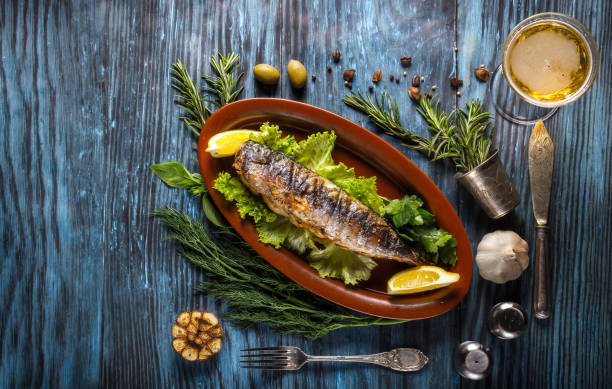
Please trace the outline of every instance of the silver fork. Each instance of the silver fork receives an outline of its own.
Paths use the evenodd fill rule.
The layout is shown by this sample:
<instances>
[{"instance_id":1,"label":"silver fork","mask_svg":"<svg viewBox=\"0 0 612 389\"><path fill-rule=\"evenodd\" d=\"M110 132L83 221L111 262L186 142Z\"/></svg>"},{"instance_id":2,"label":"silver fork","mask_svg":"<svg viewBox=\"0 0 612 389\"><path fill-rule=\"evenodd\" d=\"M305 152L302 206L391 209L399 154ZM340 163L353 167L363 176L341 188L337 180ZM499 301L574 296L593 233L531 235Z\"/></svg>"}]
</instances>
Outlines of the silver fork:
<instances>
[{"instance_id":1,"label":"silver fork","mask_svg":"<svg viewBox=\"0 0 612 389\"><path fill-rule=\"evenodd\" d=\"M243 349L246 354L240 356L240 367L256 369L277 370L299 370L305 363L317 361L321 362L325 361L342 362L362 362L375 364L403 372L416 371L420 370L429 360L420 350L412 348L399 348L377 354L353 356L311 356L304 353L300 348L288 346L280 346L278 347L267 347Z\"/></svg>"}]
</instances>

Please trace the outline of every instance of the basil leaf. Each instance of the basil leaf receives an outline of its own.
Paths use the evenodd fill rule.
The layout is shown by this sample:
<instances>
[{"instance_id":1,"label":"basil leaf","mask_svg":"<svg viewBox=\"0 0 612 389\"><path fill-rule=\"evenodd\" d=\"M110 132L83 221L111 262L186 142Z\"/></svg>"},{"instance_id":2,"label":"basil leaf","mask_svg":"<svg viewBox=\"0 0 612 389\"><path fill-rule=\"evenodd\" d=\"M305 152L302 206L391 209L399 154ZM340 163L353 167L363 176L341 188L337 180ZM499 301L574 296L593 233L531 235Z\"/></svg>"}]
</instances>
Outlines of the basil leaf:
<instances>
[{"instance_id":1,"label":"basil leaf","mask_svg":"<svg viewBox=\"0 0 612 389\"><path fill-rule=\"evenodd\" d=\"M150 169L154 172L154 174L168 185L172 187L186 189L191 189L194 187L199 187L204 185L202 178L199 174L190 174L181 163L177 162L166 162L168 163L150 165Z\"/></svg>"},{"instance_id":2,"label":"basil leaf","mask_svg":"<svg viewBox=\"0 0 612 389\"><path fill-rule=\"evenodd\" d=\"M209 197L205 192L201 197L202 199L202 206L204 213L208 220L214 224L219 227L223 227L224 228L228 226L224 218Z\"/></svg>"}]
</instances>

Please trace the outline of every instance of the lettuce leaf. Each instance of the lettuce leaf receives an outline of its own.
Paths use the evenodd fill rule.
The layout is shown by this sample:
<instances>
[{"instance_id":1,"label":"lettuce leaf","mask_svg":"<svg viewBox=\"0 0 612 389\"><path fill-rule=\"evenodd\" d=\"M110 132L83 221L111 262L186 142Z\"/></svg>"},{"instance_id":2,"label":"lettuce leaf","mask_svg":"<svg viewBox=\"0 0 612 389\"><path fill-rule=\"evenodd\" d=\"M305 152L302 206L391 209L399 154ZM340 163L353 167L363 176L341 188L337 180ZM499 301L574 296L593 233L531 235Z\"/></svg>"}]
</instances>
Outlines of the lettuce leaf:
<instances>
[{"instance_id":1,"label":"lettuce leaf","mask_svg":"<svg viewBox=\"0 0 612 389\"><path fill-rule=\"evenodd\" d=\"M294 226L287 218L279 216L273 223L261 222L256 225L261 242L273 245L277 249L283 246L300 255L308 253L306 257L312 267L316 269L322 278L330 277L339 279L350 285L356 285L359 281L369 279L373 268L378 264L370 258L348 251L337 246L329 240L317 238L305 229Z\"/></svg>"},{"instance_id":2,"label":"lettuce leaf","mask_svg":"<svg viewBox=\"0 0 612 389\"><path fill-rule=\"evenodd\" d=\"M283 244L284 246L300 255L304 254L309 250L315 248L315 246L312 238L313 236L310 232L302 228L299 228L292 225Z\"/></svg>"},{"instance_id":3,"label":"lettuce leaf","mask_svg":"<svg viewBox=\"0 0 612 389\"><path fill-rule=\"evenodd\" d=\"M256 223L262 221L269 223L275 221L278 215L271 211L266 205L253 195L239 179L235 177L231 177L228 172L221 172L215 181L213 188L220 192L229 201L234 201L241 217L244 218L248 215L251 216Z\"/></svg>"},{"instance_id":4,"label":"lettuce leaf","mask_svg":"<svg viewBox=\"0 0 612 389\"><path fill-rule=\"evenodd\" d=\"M353 253L339 247L329 240L316 239L318 243L324 247L322 248L315 247L307 257L311 266L317 270L320 276L324 278L328 277L337 278L343 280L345 284L354 285L363 280L367 280L370 278L372 269L376 267L377 263L369 257Z\"/></svg>"},{"instance_id":5,"label":"lettuce leaf","mask_svg":"<svg viewBox=\"0 0 612 389\"><path fill-rule=\"evenodd\" d=\"M259 239L262 243L271 245L278 249L283 245L290 231L293 226L287 218L277 215L276 220L269 222L262 220L256 223L256 229L259 235Z\"/></svg>"},{"instance_id":6,"label":"lettuce leaf","mask_svg":"<svg viewBox=\"0 0 612 389\"><path fill-rule=\"evenodd\" d=\"M362 176L357 178L353 168L349 168L343 163L321 167L315 172L328 179L356 198L371 209L383 216L385 212L385 208L383 200L377 193L376 178L375 176L367 178Z\"/></svg>"},{"instance_id":7,"label":"lettuce leaf","mask_svg":"<svg viewBox=\"0 0 612 389\"><path fill-rule=\"evenodd\" d=\"M298 146L297 142L293 136L288 136L282 137L282 133L278 125L272 125L266 122L260 126L259 133L250 134L250 140L260 143L276 151L292 155Z\"/></svg>"},{"instance_id":8,"label":"lettuce leaf","mask_svg":"<svg viewBox=\"0 0 612 389\"><path fill-rule=\"evenodd\" d=\"M322 167L318 169L317 173L333 182L340 187L344 189L348 188L350 182L355 180L355 173L353 168L349 168L343 163L339 163L339 164Z\"/></svg>"},{"instance_id":9,"label":"lettuce leaf","mask_svg":"<svg viewBox=\"0 0 612 389\"><path fill-rule=\"evenodd\" d=\"M360 177L348 182L347 187L343 189L374 211L384 217L385 209L383 199L377 194L376 177L374 176L368 178Z\"/></svg>"},{"instance_id":10,"label":"lettuce leaf","mask_svg":"<svg viewBox=\"0 0 612 389\"><path fill-rule=\"evenodd\" d=\"M334 132L319 132L311 135L306 139L298 143L298 145L292 154L296 157L296 161L319 174L319 170L335 165L331 154L335 144L336 136Z\"/></svg>"}]
</instances>

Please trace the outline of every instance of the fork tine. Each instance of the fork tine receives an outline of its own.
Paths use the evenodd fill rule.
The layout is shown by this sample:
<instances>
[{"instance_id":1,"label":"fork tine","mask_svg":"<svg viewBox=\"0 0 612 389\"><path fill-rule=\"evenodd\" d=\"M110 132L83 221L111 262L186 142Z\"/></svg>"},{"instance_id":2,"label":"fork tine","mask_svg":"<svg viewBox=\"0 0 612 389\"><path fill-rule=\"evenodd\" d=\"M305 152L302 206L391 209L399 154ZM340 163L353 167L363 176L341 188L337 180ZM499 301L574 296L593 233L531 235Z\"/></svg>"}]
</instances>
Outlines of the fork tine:
<instances>
[{"instance_id":1,"label":"fork tine","mask_svg":"<svg viewBox=\"0 0 612 389\"><path fill-rule=\"evenodd\" d=\"M270 370L295 370L295 369L288 366L278 366L270 365L270 367L266 366L254 365L242 365L239 367L249 369Z\"/></svg>"},{"instance_id":2,"label":"fork tine","mask_svg":"<svg viewBox=\"0 0 612 389\"><path fill-rule=\"evenodd\" d=\"M241 355L238 357L242 358L265 357L288 360L289 356L286 354L265 353L264 353L260 353L262 354L249 354Z\"/></svg>"},{"instance_id":3,"label":"fork tine","mask_svg":"<svg viewBox=\"0 0 612 389\"><path fill-rule=\"evenodd\" d=\"M273 350L281 352L287 352L289 351L286 347L280 346L276 347L265 347L255 348L241 349L240 351L244 352L263 351L271 351Z\"/></svg>"},{"instance_id":4,"label":"fork tine","mask_svg":"<svg viewBox=\"0 0 612 389\"><path fill-rule=\"evenodd\" d=\"M270 359L257 359L255 360L242 360L238 361L241 363L254 364L263 363L261 364L270 363L286 365L288 364L288 360Z\"/></svg>"}]
</instances>

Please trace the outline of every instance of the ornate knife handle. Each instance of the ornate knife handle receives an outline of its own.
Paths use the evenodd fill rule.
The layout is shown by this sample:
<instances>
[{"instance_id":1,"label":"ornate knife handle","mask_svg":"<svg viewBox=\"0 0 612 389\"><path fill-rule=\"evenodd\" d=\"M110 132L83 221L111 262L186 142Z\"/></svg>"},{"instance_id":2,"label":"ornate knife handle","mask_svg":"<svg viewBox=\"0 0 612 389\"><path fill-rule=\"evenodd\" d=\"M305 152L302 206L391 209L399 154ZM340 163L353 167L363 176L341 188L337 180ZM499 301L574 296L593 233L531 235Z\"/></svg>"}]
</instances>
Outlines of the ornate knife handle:
<instances>
[{"instance_id":1,"label":"ornate knife handle","mask_svg":"<svg viewBox=\"0 0 612 389\"><path fill-rule=\"evenodd\" d=\"M550 286L549 259L549 252L548 235L549 227L545 225L538 225L536 228L535 266L534 286L533 295L533 310L536 318L541 319L545 319L549 317L552 311L551 302Z\"/></svg>"}]
</instances>

